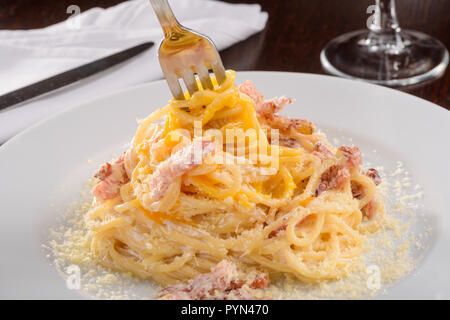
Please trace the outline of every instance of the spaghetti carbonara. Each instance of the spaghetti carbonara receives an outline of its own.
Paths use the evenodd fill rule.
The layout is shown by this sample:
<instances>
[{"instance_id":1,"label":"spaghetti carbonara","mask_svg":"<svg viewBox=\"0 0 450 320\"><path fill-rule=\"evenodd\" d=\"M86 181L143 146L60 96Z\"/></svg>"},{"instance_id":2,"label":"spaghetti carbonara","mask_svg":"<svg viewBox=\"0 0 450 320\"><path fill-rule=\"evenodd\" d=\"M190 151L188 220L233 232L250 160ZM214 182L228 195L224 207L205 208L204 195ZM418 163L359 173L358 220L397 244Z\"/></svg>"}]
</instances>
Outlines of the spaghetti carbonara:
<instances>
[{"instance_id":1,"label":"spaghetti carbonara","mask_svg":"<svg viewBox=\"0 0 450 320\"><path fill-rule=\"evenodd\" d=\"M328 143L324 134L317 132L314 124L306 120L289 118L278 113L294 99L282 97L266 100L250 81L235 86L235 71L227 71L227 77L222 85L215 85L215 90L201 90L184 100L171 100L168 105L154 112L141 122L128 150L117 159L102 166L96 175L99 180L93 189L95 199L88 218L98 221L92 228L91 250L102 265L153 280L167 288L163 291L166 298L203 298L215 291L246 298L247 290L266 287L270 280L288 274L304 282L314 283L323 280L342 278L354 270L362 249L363 240L362 233L376 230L383 218L384 205L375 187L381 180L375 169L362 170L362 154L356 146L342 146L336 149Z\"/></svg>"}]
</instances>

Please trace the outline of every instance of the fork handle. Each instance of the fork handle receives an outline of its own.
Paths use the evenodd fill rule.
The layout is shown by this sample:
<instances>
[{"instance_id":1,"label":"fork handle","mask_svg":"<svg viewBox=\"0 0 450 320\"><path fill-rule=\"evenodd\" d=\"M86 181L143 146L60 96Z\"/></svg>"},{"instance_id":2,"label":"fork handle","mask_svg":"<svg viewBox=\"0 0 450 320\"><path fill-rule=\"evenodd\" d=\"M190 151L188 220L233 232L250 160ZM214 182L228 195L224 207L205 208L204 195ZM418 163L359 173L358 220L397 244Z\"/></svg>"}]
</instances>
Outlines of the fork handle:
<instances>
[{"instance_id":1,"label":"fork handle","mask_svg":"<svg viewBox=\"0 0 450 320\"><path fill-rule=\"evenodd\" d=\"M174 32L184 32L181 26L175 17L171 8L167 0L150 0L152 6L154 11L157 16L164 33L164 38L170 38Z\"/></svg>"}]
</instances>

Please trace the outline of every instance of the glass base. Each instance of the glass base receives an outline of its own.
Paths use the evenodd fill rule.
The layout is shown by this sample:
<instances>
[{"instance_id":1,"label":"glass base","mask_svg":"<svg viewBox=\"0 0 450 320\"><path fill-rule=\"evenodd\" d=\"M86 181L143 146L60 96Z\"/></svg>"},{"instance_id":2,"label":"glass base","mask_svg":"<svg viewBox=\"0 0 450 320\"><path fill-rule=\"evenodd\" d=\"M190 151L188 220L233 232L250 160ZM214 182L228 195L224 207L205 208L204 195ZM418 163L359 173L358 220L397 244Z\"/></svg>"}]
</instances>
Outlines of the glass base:
<instances>
[{"instance_id":1,"label":"glass base","mask_svg":"<svg viewBox=\"0 0 450 320\"><path fill-rule=\"evenodd\" d=\"M325 70L331 74L346 78L363 80L372 83L394 87L415 85L419 83L436 79L443 74L449 63L449 54L446 48L440 41L425 34L416 31L404 30L396 34L384 35L376 34L369 30L359 30L339 36L328 43L321 53L321 63Z\"/></svg>"}]
</instances>

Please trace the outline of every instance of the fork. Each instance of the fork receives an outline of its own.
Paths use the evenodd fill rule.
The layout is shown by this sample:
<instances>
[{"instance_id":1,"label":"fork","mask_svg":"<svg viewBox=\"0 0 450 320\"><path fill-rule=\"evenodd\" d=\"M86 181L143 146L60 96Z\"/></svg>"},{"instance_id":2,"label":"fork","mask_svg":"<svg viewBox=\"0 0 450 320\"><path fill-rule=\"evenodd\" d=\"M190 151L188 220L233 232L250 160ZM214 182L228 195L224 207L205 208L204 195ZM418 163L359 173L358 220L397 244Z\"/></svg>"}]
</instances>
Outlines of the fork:
<instances>
[{"instance_id":1,"label":"fork","mask_svg":"<svg viewBox=\"0 0 450 320\"><path fill-rule=\"evenodd\" d=\"M168 0L150 0L152 6L158 18L164 33L164 38L160 45L158 55L159 61L169 87L175 99L180 100L184 100L185 96L179 81L180 77L184 82L186 87L190 95L200 90L197 81L197 76L200 81L202 89L215 89L210 74L211 69L219 85L224 81L226 77L224 68L219 54L212 41L207 37L180 25L173 13L169 5Z\"/></svg>"}]
</instances>

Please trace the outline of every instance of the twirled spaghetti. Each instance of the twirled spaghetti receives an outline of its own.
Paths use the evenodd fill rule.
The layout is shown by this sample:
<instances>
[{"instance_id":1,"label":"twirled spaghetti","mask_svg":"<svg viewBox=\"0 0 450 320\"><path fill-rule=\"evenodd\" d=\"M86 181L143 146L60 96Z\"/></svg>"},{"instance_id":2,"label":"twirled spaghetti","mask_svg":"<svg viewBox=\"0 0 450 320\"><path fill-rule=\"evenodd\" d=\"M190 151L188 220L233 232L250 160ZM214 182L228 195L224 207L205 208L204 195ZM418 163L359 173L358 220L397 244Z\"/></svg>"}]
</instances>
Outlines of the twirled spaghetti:
<instances>
[{"instance_id":1,"label":"twirled spaghetti","mask_svg":"<svg viewBox=\"0 0 450 320\"><path fill-rule=\"evenodd\" d=\"M156 111L141 122L129 149L116 161L104 165L96 175L100 180L93 191L96 198L88 218L99 221L92 229L94 236L90 248L100 263L114 269L131 272L142 278L150 278L162 285L182 283L208 272L222 260L232 261L240 271L258 270L266 273L272 278L288 273L306 282L341 278L353 270L361 252L363 241L361 232L375 230L382 220L383 202L376 189L379 177L374 169L364 171L361 167L361 154L357 148L345 146L335 149L326 140L324 135L316 132L313 124L305 120L292 119L276 114L293 99L280 98L266 100L249 81L238 87L234 84L235 72L227 71L226 82L212 90L202 90L182 101L171 100L168 105Z\"/></svg>"}]
</instances>

